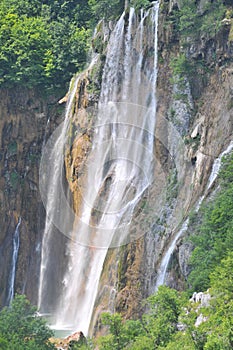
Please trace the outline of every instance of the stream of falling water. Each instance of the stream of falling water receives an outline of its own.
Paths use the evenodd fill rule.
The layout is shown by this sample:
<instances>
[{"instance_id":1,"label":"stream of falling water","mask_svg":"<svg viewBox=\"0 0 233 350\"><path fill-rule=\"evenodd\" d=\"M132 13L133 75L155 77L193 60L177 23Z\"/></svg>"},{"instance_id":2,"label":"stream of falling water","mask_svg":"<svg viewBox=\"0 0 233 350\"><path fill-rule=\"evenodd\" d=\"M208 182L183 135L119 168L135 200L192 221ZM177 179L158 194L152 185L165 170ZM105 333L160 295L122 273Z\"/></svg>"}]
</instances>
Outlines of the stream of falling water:
<instances>
[{"instance_id":1,"label":"stream of falling water","mask_svg":"<svg viewBox=\"0 0 233 350\"><path fill-rule=\"evenodd\" d=\"M158 274L156 282L155 290L157 290L159 286L164 284L165 283L166 275L167 270L170 259L176 246L176 244L178 240L187 230L189 223L189 216L184 222L181 228L177 233L171 242L170 246L168 248L165 253L164 257L162 259L158 272ZM224 150L214 162L213 164L211 173L209 177L204 195L200 198L195 208L195 212L198 212L203 201L208 193L208 190L211 188L219 173L221 165L221 161L224 156L230 153L233 149L233 142L232 140L226 150Z\"/></svg>"},{"instance_id":2,"label":"stream of falling water","mask_svg":"<svg viewBox=\"0 0 233 350\"><path fill-rule=\"evenodd\" d=\"M41 258L40 279L38 295L38 307L41 312L46 313L43 303L46 298L45 296L48 292L47 287L47 270L48 266L51 262L51 250L52 248L51 243L53 236L53 220L59 205L60 194L58 190L59 182L61 181L64 157L63 152L68 128L69 124L69 119L71 115L73 101L76 91L80 77L78 76L75 81L69 93L69 98L67 104L65 118L64 122L61 129L61 132L52 150L50 157L50 161L49 165L53 170L50 174L48 186L48 190L47 195L48 197L46 209L46 219L43 239L41 253Z\"/></svg>"},{"instance_id":3,"label":"stream of falling water","mask_svg":"<svg viewBox=\"0 0 233 350\"><path fill-rule=\"evenodd\" d=\"M141 11L138 16L132 7L128 16L123 13L111 35L107 51L106 61L103 73L99 105L99 110L94 128L94 134L91 151L86 164L85 189L83 193L83 199L81 214L74 227L71 241L68 247L69 260L67 270L63 279L63 286L56 309L52 312L53 328L61 330L66 329L73 331L81 330L87 335L97 293L99 281L103 267L104 261L109 247L115 247L128 242L128 231L133 212L152 180L153 170L153 158L154 132L156 120L157 44L157 36L159 3L155 2L152 8L147 11ZM61 166L64 141L76 88L74 87L70 94L65 121L62 132L55 145L51 159L56 159L55 168L51 178L48 191L49 201L42 251L41 276L40 280L39 301L40 309L46 312L43 302L49 281L47 279L46 268L51 262L51 243L53 213L59 198L56 190L61 172ZM145 29L147 31L145 40L144 33ZM144 23L149 20L148 26Z\"/></svg>"},{"instance_id":4,"label":"stream of falling water","mask_svg":"<svg viewBox=\"0 0 233 350\"><path fill-rule=\"evenodd\" d=\"M15 278L17 262L18 258L18 254L20 242L20 233L19 229L21 224L21 217L20 217L17 224L13 237L13 247L12 258L11 271L9 281L9 290L8 294L7 303L9 305L13 299L14 298L14 294Z\"/></svg>"}]
</instances>

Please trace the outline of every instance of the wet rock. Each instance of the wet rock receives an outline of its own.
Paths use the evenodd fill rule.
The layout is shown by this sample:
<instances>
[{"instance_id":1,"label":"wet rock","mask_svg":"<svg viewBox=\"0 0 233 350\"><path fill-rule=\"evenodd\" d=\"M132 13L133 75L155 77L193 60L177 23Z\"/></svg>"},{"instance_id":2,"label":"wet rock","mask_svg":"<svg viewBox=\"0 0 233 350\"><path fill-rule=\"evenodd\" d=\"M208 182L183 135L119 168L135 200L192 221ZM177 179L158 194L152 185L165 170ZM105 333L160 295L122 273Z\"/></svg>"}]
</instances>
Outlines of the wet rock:
<instances>
[{"instance_id":1,"label":"wet rock","mask_svg":"<svg viewBox=\"0 0 233 350\"><path fill-rule=\"evenodd\" d=\"M190 268L189 261L193 248L193 246L191 243L187 242L185 242L179 247L179 251L178 256L180 269L183 276L184 276L186 280L190 272Z\"/></svg>"}]
</instances>

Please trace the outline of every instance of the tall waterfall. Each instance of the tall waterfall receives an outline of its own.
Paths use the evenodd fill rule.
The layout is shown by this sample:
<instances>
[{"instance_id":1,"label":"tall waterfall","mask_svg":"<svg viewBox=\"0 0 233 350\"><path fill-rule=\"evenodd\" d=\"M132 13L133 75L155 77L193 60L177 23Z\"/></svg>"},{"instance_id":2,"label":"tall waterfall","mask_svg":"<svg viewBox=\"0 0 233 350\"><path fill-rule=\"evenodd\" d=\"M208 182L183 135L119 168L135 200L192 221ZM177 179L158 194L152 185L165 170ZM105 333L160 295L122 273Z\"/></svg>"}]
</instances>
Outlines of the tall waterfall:
<instances>
[{"instance_id":1,"label":"tall waterfall","mask_svg":"<svg viewBox=\"0 0 233 350\"><path fill-rule=\"evenodd\" d=\"M97 293L99 282L108 248L127 243L131 239L128 234L133 213L136 206L151 183L153 175L153 152L156 109L157 49L157 32L159 3L155 2L152 8L145 12L141 11L138 16L132 7L128 15L123 13L111 35L107 50L106 60L103 74L98 113L94 127L94 133L91 150L87 160L85 182L83 192L83 201L80 217L76 217L71 240L68 246L68 266L63 279L63 287L60 292L59 302L53 313L54 328L60 329L81 330L87 335ZM75 87L70 94L65 121L59 140L52 151L56 153L52 156L57 159L48 190L48 194L51 202L46 225L42 251L41 278L39 297L39 304L42 311L46 312L43 302L49 282L47 277L46 268L51 261L52 249L50 242L50 229L54 209L58 200L56 189L56 185L61 175L56 169L61 167L60 153L63 153L64 139L63 132L66 133L72 102L75 92ZM150 25L145 25L148 20Z\"/></svg>"},{"instance_id":2,"label":"tall waterfall","mask_svg":"<svg viewBox=\"0 0 233 350\"><path fill-rule=\"evenodd\" d=\"M46 219L41 254L41 260L40 279L38 297L38 307L41 312L48 312L48 305L50 302L49 295L50 297L50 289L52 294L53 287L50 278L51 275L50 268L53 268L53 259L51 258L54 241L54 219L59 212L62 193L58 190L60 183L62 180L64 154L63 154L69 123L69 118L71 117L73 101L80 77L76 77L74 83L70 89L66 110L65 119L58 131L57 129L56 139L53 148L47 147L51 151L48 157L49 161L47 165L49 169L43 169L40 173L40 183L45 181L42 177L44 176L49 178L45 192L46 197Z\"/></svg>"},{"instance_id":3,"label":"tall waterfall","mask_svg":"<svg viewBox=\"0 0 233 350\"><path fill-rule=\"evenodd\" d=\"M158 272L155 289L157 290L159 286L164 284L165 282L166 275L169 262L176 246L176 244L180 237L187 231L189 223L189 216L184 222L181 228L177 232L175 236L173 238L171 242L162 259ZM213 164L211 173L208 180L204 194L199 200L195 208L195 212L198 212L203 201L208 193L208 191L212 186L216 179L219 173L221 165L222 158L233 150L233 141L231 141L227 148L220 154L218 158L216 158Z\"/></svg>"},{"instance_id":4,"label":"tall waterfall","mask_svg":"<svg viewBox=\"0 0 233 350\"><path fill-rule=\"evenodd\" d=\"M8 305L10 304L14 297L15 278L17 262L18 258L18 254L20 242L20 233L19 229L21 224L21 217L20 217L16 226L15 231L13 237L13 243L12 258L11 271L9 279L9 286L8 297L7 299Z\"/></svg>"}]
</instances>

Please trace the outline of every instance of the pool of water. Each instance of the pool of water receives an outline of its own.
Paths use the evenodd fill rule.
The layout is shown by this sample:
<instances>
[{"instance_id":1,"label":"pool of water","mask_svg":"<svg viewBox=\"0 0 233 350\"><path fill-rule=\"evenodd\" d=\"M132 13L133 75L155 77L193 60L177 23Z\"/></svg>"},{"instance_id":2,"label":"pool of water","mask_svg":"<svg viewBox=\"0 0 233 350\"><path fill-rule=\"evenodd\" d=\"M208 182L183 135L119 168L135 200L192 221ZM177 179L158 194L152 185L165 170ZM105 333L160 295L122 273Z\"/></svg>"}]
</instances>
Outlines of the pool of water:
<instances>
[{"instance_id":1,"label":"pool of water","mask_svg":"<svg viewBox=\"0 0 233 350\"><path fill-rule=\"evenodd\" d=\"M54 329L51 325L50 328L52 329L54 333L54 337L56 338L63 339L69 336L74 333L74 331L70 329L56 329L58 328Z\"/></svg>"},{"instance_id":2,"label":"pool of water","mask_svg":"<svg viewBox=\"0 0 233 350\"><path fill-rule=\"evenodd\" d=\"M75 333L75 330L72 328L68 326L64 327L61 325L53 325L52 322L51 315L49 314L39 314L39 316L45 318L47 322L49 327L54 333L54 337L57 338L63 339Z\"/></svg>"}]
</instances>

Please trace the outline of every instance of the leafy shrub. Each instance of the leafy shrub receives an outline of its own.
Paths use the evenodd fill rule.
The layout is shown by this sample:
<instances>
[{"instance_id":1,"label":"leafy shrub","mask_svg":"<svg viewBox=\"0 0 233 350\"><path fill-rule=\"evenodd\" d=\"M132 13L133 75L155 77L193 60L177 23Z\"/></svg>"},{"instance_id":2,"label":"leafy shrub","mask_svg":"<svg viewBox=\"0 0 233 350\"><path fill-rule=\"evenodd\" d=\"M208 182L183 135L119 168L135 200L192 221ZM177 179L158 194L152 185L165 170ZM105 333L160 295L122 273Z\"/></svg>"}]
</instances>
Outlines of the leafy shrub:
<instances>
[{"instance_id":1,"label":"leafy shrub","mask_svg":"<svg viewBox=\"0 0 233 350\"><path fill-rule=\"evenodd\" d=\"M221 26L221 21L223 18L226 11L226 7L227 6L223 5L223 0L207 1L201 11L199 10L196 2L192 0L182 0L180 11L178 11L179 21L178 28L180 32L182 39L185 40L189 36L198 39L200 35L204 34L209 37L213 37L219 30Z\"/></svg>"},{"instance_id":2,"label":"leafy shrub","mask_svg":"<svg viewBox=\"0 0 233 350\"><path fill-rule=\"evenodd\" d=\"M233 204L232 200L233 196L233 154L223 160L221 171L219 175L220 179L221 189L213 201L212 201L206 206L202 208L202 216L201 223L197 225L192 237L192 240L195 246L191 259L192 271L189 277L189 281L194 291L199 291L207 289L210 284L210 274L213 270L227 254L228 251L233 251L233 233L232 229L233 225Z\"/></svg>"},{"instance_id":3,"label":"leafy shrub","mask_svg":"<svg viewBox=\"0 0 233 350\"><path fill-rule=\"evenodd\" d=\"M5 307L0 313L0 350L2 345L5 350L51 350L55 349L53 345L49 342L49 338L54 334L47 326L45 321L40 317L36 313L36 309L30 305L29 301L23 296L16 296L12 303L10 307Z\"/></svg>"},{"instance_id":4,"label":"leafy shrub","mask_svg":"<svg viewBox=\"0 0 233 350\"><path fill-rule=\"evenodd\" d=\"M130 5L134 7L137 11L138 10L142 8L148 8L146 7L150 6L151 2L148 0L131 0L130 3Z\"/></svg>"},{"instance_id":5,"label":"leafy shrub","mask_svg":"<svg viewBox=\"0 0 233 350\"><path fill-rule=\"evenodd\" d=\"M111 0L113 1L105 0L89 0L88 2L91 8L93 15L96 19L103 18L107 19L107 20L116 18L123 12L124 6L124 0Z\"/></svg>"},{"instance_id":6,"label":"leafy shrub","mask_svg":"<svg viewBox=\"0 0 233 350\"><path fill-rule=\"evenodd\" d=\"M0 84L9 87L17 85L23 85L29 88L41 86L53 89L62 86L65 88L73 74L82 69L86 63L91 34L90 24L91 10L86 1L80 0L77 2L69 2L61 0L52 1L6 0L0 0Z\"/></svg>"}]
</instances>

